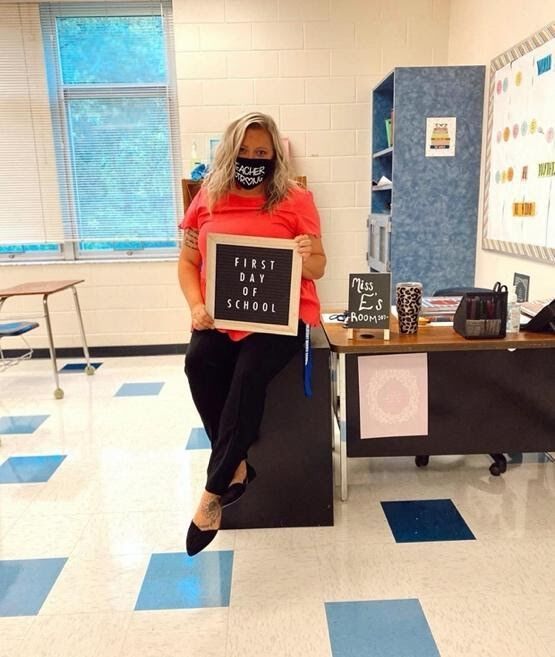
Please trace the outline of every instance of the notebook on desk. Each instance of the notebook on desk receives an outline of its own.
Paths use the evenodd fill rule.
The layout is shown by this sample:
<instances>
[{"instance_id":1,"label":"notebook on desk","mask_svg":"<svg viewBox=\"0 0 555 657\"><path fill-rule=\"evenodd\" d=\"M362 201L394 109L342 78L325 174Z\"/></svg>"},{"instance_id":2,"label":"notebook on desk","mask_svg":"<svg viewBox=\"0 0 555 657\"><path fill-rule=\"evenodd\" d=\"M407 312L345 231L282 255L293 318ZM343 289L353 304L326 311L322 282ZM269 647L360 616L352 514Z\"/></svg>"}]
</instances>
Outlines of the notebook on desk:
<instances>
[{"instance_id":1,"label":"notebook on desk","mask_svg":"<svg viewBox=\"0 0 555 657\"><path fill-rule=\"evenodd\" d=\"M520 304L521 312L530 317L534 317L546 306L553 300L551 299L542 299L544 300L539 300L524 302Z\"/></svg>"},{"instance_id":2,"label":"notebook on desk","mask_svg":"<svg viewBox=\"0 0 555 657\"><path fill-rule=\"evenodd\" d=\"M421 315L425 317L453 317L460 303L462 296L434 296L430 297L424 296L422 299Z\"/></svg>"}]
</instances>

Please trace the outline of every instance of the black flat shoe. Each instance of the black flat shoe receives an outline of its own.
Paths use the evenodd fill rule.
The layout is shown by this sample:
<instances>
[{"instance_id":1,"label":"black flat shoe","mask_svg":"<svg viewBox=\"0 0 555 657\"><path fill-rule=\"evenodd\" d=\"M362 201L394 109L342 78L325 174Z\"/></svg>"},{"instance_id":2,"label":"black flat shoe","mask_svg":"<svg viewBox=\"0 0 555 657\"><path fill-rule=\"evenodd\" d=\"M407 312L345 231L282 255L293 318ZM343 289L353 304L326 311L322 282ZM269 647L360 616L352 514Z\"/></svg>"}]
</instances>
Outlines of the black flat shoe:
<instances>
[{"instance_id":1,"label":"black flat shoe","mask_svg":"<svg viewBox=\"0 0 555 657\"><path fill-rule=\"evenodd\" d=\"M247 462L246 464L247 474L243 482L230 485L225 493L220 498L220 504L222 507L226 507L238 501L245 492L248 484L252 482L256 477L256 470Z\"/></svg>"},{"instance_id":2,"label":"black flat shoe","mask_svg":"<svg viewBox=\"0 0 555 657\"><path fill-rule=\"evenodd\" d=\"M189 556L194 556L210 544L217 534L219 530L202 530L198 528L194 522L191 522L187 533L186 542L186 551Z\"/></svg>"}]
</instances>

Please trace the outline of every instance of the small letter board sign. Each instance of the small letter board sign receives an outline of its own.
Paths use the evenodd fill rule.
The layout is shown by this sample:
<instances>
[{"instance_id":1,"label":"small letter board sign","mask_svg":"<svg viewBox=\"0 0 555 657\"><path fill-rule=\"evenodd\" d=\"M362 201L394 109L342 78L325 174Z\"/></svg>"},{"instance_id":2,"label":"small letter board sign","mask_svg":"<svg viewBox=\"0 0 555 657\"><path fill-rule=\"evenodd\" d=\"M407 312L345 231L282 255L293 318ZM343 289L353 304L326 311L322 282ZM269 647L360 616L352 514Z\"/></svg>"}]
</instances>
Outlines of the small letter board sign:
<instances>
[{"instance_id":1,"label":"small letter board sign","mask_svg":"<svg viewBox=\"0 0 555 657\"><path fill-rule=\"evenodd\" d=\"M297 335L298 327L302 259L296 250L296 241L287 239L252 237L211 233L207 237L206 303L207 311L214 319L214 327L264 333Z\"/></svg>"},{"instance_id":2,"label":"small letter board sign","mask_svg":"<svg viewBox=\"0 0 555 657\"><path fill-rule=\"evenodd\" d=\"M362 273L362 274L349 274L349 296L347 324L349 328L364 328L389 329L391 289L391 273Z\"/></svg>"}]
</instances>

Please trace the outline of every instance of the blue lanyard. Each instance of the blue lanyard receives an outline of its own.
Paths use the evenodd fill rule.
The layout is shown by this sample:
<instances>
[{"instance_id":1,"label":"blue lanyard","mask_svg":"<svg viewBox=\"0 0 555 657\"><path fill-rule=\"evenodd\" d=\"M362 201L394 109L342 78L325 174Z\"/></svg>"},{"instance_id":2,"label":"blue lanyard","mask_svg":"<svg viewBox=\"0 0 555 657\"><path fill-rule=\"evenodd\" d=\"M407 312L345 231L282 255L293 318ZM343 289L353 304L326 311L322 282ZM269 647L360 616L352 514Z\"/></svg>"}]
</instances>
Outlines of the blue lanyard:
<instances>
[{"instance_id":1,"label":"blue lanyard","mask_svg":"<svg viewBox=\"0 0 555 657\"><path fill-rule=\"evenodd\" d=\"M310 327L307 323L305 326L304 355L304 392L306 397L312 397L312 352L310 340Z\"/></svg>"}]
</instances>

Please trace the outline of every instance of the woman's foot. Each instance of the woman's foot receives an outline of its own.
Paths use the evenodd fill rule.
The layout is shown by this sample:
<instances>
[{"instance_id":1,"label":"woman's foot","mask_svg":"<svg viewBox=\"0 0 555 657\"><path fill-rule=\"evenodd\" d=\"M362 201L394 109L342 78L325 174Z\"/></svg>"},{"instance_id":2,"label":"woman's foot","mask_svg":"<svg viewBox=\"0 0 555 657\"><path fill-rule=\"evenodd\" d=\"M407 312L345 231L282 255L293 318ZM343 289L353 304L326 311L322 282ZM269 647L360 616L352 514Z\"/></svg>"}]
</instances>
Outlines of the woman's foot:
<instances>
[{"instance_id":1,"label":"woman's foot","mask_svg":"<svg viewBox=\"0 0 555 657\"><path fill-rule=\"evenodd\" d=\"M246 492L247 484L253 481L256 477L256 473L253 467L245 461L242 461L238 467L230 484L226 492L221 496L220 500L221 508L226 507L239 500L242 495Z\"/></svg>"},{"instance_id":2,"label":"woman's foot","mask_svg":"<svg viewBox=\"0 0 555 657\"><path fill-rule=\"evenodd\" d=\"M220 498L219 496L204 490L196 512L193 517L193 521L198 528L203 531L212 530L219 530L221 519L221 511Z\"/></svg>"},{"instance_id":3,"label":"woman's foot","mask_svg":"<svg viewBox=\"0 0 555 657\"><path fill-rule=\"evenodd\" d=\"M220 502L220 497L205 490L202 495L199 505L188 530L186 542L186 548L189 556L193 556L205 548L215 537L220 527L221 521L222 508Z\"/></svg>"},{"instance_id":4,"label":"woman's foot","mask_svg":"<svg viewBox=\"0 0 555 657\"><path fill-rule=\"evenodd\" d=\"M247 476L247 465L246 460L242 460L236 470L230 483L230 486L236 483L244 483Z\"/></svg>"}]
</instances>

